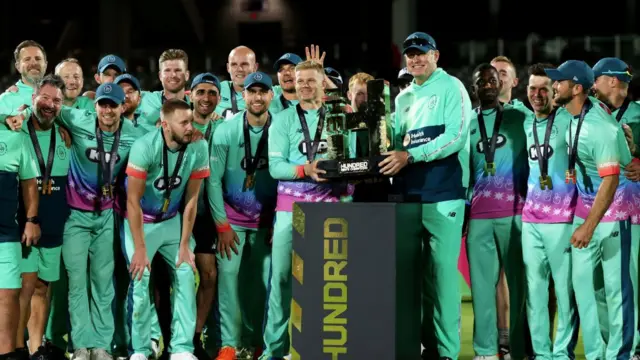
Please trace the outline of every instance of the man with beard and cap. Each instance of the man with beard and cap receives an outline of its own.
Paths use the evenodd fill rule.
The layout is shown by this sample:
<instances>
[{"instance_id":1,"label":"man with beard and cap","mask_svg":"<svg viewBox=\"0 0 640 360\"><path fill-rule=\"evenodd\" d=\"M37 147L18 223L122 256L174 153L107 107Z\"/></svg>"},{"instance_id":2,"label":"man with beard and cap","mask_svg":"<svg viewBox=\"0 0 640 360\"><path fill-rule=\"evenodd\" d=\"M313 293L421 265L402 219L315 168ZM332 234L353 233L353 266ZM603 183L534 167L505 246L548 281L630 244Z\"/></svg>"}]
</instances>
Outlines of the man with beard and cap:
<instances>
[{"instance_id":1,"label":"man with beard and cap","mask_svg":"<svg viewBox=\"0 0 640 360\"><path fill-rule=\"evenodd\" d=\"M567 145L564 135L567 131L572 117L564 108L554 108L552 82L543 69L553 67L547 64L535 64L529 68L529 81L527 87L528 100L536 116L526 118L524 125L527 141L529 172L526 201L522 213L522 249L527 288L526 301L527 316L533 351L539 359L545 360L574 358L574 351L579 328L578 317L571 278L571 253L564 250L569 249L577 195L575 184L565 182L565 172L568 166ZM549 293L555 294L558 309L557 322L557 330L554 338L553 320L556 313L548 311Z\"/></svg>"},{"instance_id":2,"label":"man with beard and cap","mask_svg":"<svg viewBox=\"0 0 640 360\"><path fill-rule=\"evenodd\" d=\"M123 59L118 56L113 54L110 54L105 56L99 61L96 74L94 74L94 79L98 85L105 83L109 83L114 82L116 77L127 72L126 64ZM84 93L83 92L83 96L93 99L95 98L95 91L88 91Z\"/></svg>"},{"instance_id":3,"label":"man with beard and cap","mask_svg":"<svg viewBox=\"0 0 640 360\"><path fill-rule=\"evenodd\" d=\"M221 82L221 101L216 108L215 112L224 118L230 118L235 114L245 109L245 105L242 93L244 86L244 79L251 73L257 71L258 67L255 54L251 49L245 46L238 46L229 53L227 65L227 70L231 80L226 80Z\"/></svg>"},{"instance_id":4,"label":"man with beard and cap","mask_svg":"<svg viewBox=\"0 0 640 360\"><path fill-rule=\"evenodd\" d=\"M471 282L472 303L474 312L474 326L473 347L477 360L498 360L499 338L496 305L496 287L500 273L500 266L504 267L509 288L510 303L514 304L510 316L510 344L512 358L520 359L525 357L524 299L525 293L521 240L522 222L522 210L527 189L528 166L527 159L526 138L523 125L525 120L533 115L527 110L500 103L499 96L502 84L497 69L487 63L479 65L473 72L472 90L480 102L470 121L471 165L470 169L472 190L469 228L466 242Z\"/></svg>"},{"instance_id":5,"label":"man with beard and cap","mask_svg":"<svg viewBox=\"0 0 640 360\"><path fill-rule=\"evenodd\" d=\"M159 65L159 70L158 74L163 90L150 92L143 91L141 101L138 110L141 114L140 118L145 124L153 126L159 126L160 110L165 101L172 99L178 99L190 103L190 98L186 94L186 84L190 77L188 68L189 64L189 59L187 54L184 50L178 49L168 49L161 54L158 61Z\"/></svg>"},{"instance_id":6,"label":"man with beard and cap","mask_svg":"<svg viewBox=\"0 0 640 360\"><path fill-rule=\"evenodd\" d=\"M417 32L408 36L402 45L406 64L414 79L410 86L397 96L395 102L397 127L394 131L394 148L380 164L382 174L394 177L394 185L400 193L421 203L422 225L430 235L423 239L424 249L430 249L425 258L429 266L424 266L422 306L424 313L422 321L422 344L426 348L422 358L431 359L457 359L460 349L459 324L461 302L460 287L450 281L458 276L457 260L460 254L466 190L469 180L469 139L469 118L471 114L471 104L465 86L457 79L438 67L439 52L434 39L426 33Z\"/></svg>"},{"instance_id":7,"label":"man with beard and cap","mask_svg":"<svg viewBox=\"0 0 640 360\"><path fill-rule=\"evenodd\" d=\"M80 96L84 84L83 71L78 60L73 58L68 58L57 64L55 68L55 74L61 77L65 83L64 97L64 101L63 105L79 109L95 111L93 101L89 98L84 96Z\"/></svg>"},{"instance_id":8,"label":"man with beard and cap","mask_svg":"<svg viewBox=\"0 0 640 360\"><path fill-rule=\"evenodd\" d=\"M298 55L291 53L286 53L275 62L274 67L277 73L278 81L279 85L273 86L273 100L271 103L269 110L272 114L276 114L291 106L297 105L298 101L295 90L295 66L303 60Z\"/></svg>"},{"instance_id":9,"label":"man with beard and cap","mask_svg":"<svg viewBox=\"0 0 640 360\"><path fill-rule=\"evenodd\" d=\"M39 200L37 178L39 174L37 165L30 149L32 145L27 134L21 131L12 131L0 126L0 186L3 190L3 194L0 200L0 275L0 339L0 360L18 360L28 356L24 351L20 354L16 352L16 334L19 328L20 314L21 267L23 246L29 247L37 243L41 233L38 216ZM16 220L18 208L20 202L19 193L24 204L21 216L23 220L24 228L22 232Z\"/></svg>"},{"instance_id":10,"label":"man with beard and cap","mask_svg":"<svg viewBox=\"0 0 640 360\"><path fill-rule=\"evenodd\" d=\"M20 80L16 84L0 95L0 114L10 114L15 111L23 105L30 106L32 103L32 96L34 89L40 80L44 76L47 66L47 58L43 46L32 40L27 40L20 43L14 51L15 68L21 76Z\"/></svg>"},{"instance_id":11,"label":"man with beard and cap","mask_svg":"<svg viewBox=\"0 0 640 360\"><path fill-rule=\"evenodd\" d=\"M158 254L165 261L169 271L173 290L171 336L167 349L172 360L195 360L193 340L196 322L195 277L195 257L192 250L196 244L191 237L197 211L198 194L203 180L210 175L206 140L192 142L193 132L193 115L189 104L179 99L171 99L164 103L160 112L162 127L145 135L136 141L132 148L126 171L127 203L127 212L124 223L124 238L123 249L128 260L132 281L129 297L129 320L132 336L130 350L132 360L145 360L152 352L150 340L151 332L151 308L149 293L150 261ZM182 214L178 212L183 207Z\"/></svg>"},{"instance_id":12,"label":"man with beard and cap","mask_svg":"<svg viewBox=\"0 0 640 360\"><path fill-rule=\"evenodd\" d=\"M22 267L22 286L20 298L20 321L17 336L17 351L24 360L30 358L30 352L34 357L47 356L46 351L42 345L43 335L47 321L47 310L48 306L47 291L50 283L57 282L60 276L61 249L64 225L69 213L65 191L69 166L69 152L54 124L54 120L59 114L63 102L64 82L59 76L47 75L39 82L33 95L33 112L30 118L22 123L22 131L30 137L32 158L38 161L40 174L38 178L40 198L39 203L40 224L42 232L40 241L36 245L23 249ZM24 226L24 206L21 202L18 212L19 225ZM30 338L28 350L25 345L24 331L27 326L29 320L28 333Z\"/></svg>"},{"instance_id":13,"label":"man with beard and cap","mask_svg":"<svg viewBox=\"0 0 640 360\"><path fill-rule=\"evenodd\" d=\"M193 236L196 244L194 249L196 266L199 274L199 283L196 297L197 307L197 314L196 329L193 341L195 349L194 353L199 360L207 360L211 357L204 350L202 339L203 330L207 324L207 333L212 332L213 328L209 320L213 319L209 315L217 288L216 283L217 273L215 257L215 241L217 237L205 186L204 181L198 196L198 209L193 231ZM214 133L222 121L216 121L214 111L220 100L220 83L218 78L210 73L203 73L196 76L191 83L190 96L193 107L193 124L194 130L203 135L203 139L207 142L209 148ZM212 344L215 336L208 334L207 349L216 347Z\"/></svg>"},{"instance_id":14,"label":"man with beard and cap","mask_svg":"<svg viewBox=\"0 0 640 360\"><path fill-rule=\"evenodd\" d=\"M260 355L262 344L262 324L268 279L270 254L269 243L276 201L277 182L268 174L267 141L272 118L268 110L273 97L271 78L266 73L256 72L246 77L243 95L248 108L221 124L216 131L211 146L211 164L212 174L207 183L208 198L219 235L216 257L219 269L218 311L220 315L221 347L217 359L224 360L235 360L237 351L245 348L256 356Z\"/></svg>"},{"instance_id":15,"label":"man with beard and cap","mask_svg":"<svg viewBox=\"0 0 640 360\"><path fill-rule=\"evenodd\" d=\"M634 337L636 332L633 281L630 266L638 256L631 244L630 215L633 211L627 195L628 181L620 173L620 168L630 163L632 159L622 128L611 115L609 109L597 100L587 97L594 82L594 72L584 61L568 60L556 69L545 69L547 76L554 81L554 101L571 114L572 119L565 137L569 151L569 160L565 181L577 185L578 196L571 239L572 276L587 360L623 358L630 358L633 354ZM603 333L609 336L603 340Z\"/></svg>"},{"instance_id":16,"label":"man with beard and cap","mask_svg":"<svg viewBox=\"0 0 640 360\"><path fill-rule=\"evenodd\" d=\"M116 78L114 82L122 87L125 94L125 99L123 113L123 117L133 122L134 126L138 126L142 125L138 121L140 114L137 110L140 104L141 92L142 90L139 82L137 78L129 74L122 74ZM149 130L153 129L149 126Z\"/></svg>"}]
</instances>

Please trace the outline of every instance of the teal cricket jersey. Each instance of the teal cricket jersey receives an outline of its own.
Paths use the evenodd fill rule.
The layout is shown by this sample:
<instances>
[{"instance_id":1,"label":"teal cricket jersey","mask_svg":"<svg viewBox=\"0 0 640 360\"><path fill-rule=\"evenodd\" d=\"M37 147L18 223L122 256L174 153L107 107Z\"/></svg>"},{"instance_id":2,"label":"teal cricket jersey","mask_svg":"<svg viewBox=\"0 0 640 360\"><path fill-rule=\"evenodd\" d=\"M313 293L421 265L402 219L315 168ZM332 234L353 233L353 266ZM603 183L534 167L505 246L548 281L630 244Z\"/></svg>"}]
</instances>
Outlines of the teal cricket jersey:
<instances>
[{"instance_id":1,"label":"teal cricket jersey","mask_svg":"<svg viewBox=\"0 0 640 360\"><path fill-rule=\"evenodd\" d=\"M155 127L157 122L160 118L160 111L165 100L164 91L155 91L151 92L147 91L142 91L141 94L140 104L136 110L136 114L138 114L138 121L144 125L150 127ZM190 104L191 102L189 96L185 96L184 101Z\"/></svg>"},{"instance_id":2,"label":"teal cricket jersey","mask_svg":"<svg viewBox=\"0 0 640 360\"><path fill-rule=\"evenodd\" d=\"M502 117L499 126L494 155L495 175L485 174L486 156L486 149L482 139L479 119L478 108L473 113L470 124L471 172L473 187L473 195L471 205L471 219L493 219L513 216L521 214L527 189L528 168L526 138L524 130L524 123L526 119L535 116L529 111L506 104L502 109ZM489 146L493 136L498 108L481 111Z\"/></svg>"},{"instance_id":3,"label":"teal cricket jersey","mask_svg":"<svg viewBox=\"0 0 640 360\"><path fill-rule=\"evenodd\" d=\"M290 107L296 106L299 102L298 100L288 100L284 97L282 89L279 85L273 86L273 91L274 95L269 108L269 113L276 114Z\"/></svg>"},{"instance_id":4,"label":"teal cricket jersey","mask_svg":"<svg viewBox=\"0 0 640 360\"><path fill-rule=\"evenodd\" d=\"M414 82L397 96L395 100L396 117L393 141L397 150L406 150L414 159L414 163L410 164L401 171L398 177L402 179L403 192L410 196L417 196L425 203L437 202L465 198L466 190L469 185L469 128L471 113L471 103L466 89L458 79L438 67L425 83L418 85Z\"/></svg>"},{"instance_id":5,"label":"teal cricket jersey","mask_svg":"<svg viewBox=\"0 0 640 360\"><path fill-rule=\"evenodd\" d=\"M348 185L346 189L337 196L333 196L332 185L325 183L317 183L304 176L303 165L308 162L307 149L300 120L297 111L298 106L287 108L274 116L269 130L268 151L269 172L273 178L279 180L277 191L277 202L276 211L292 211L293 202L327 202L350 201L354 189L353 185ZM317 144L314 140L317 130L319 118L319 109L304 110L312 147L318 147L313 159L322 159L327 157L327 141L326 122Z\"/></svg>"},{"instance_id":6,"label":"teal cricket jersey","mask_svg":"<svg viewBox=\"0 0 640 360\"><path fill-rule=\"evenodd\" d=\"M246 108L244 99L242 95L242 91L238 92L233 87L233 82L226 80L221 82L220 86L221 86L220 92L221 100L217 106L215 110L216 113L226 118L230 118L233 114L229 111L226 110L232 110L232 97L234 97L236 101L238 113Z\"/></svg>"},{"instance_id":7,"label":"teal cricket jersey","mask_svg":"<svg viewBox=\"0 0 640 360\"><path fill-rule=\"evenodd\" d=\"M141 179L146 180L145 191L140 203L143 213L144 223L155 223L173 218L178 212L182 204L183 197L189 179L205 179L210 173L208 160L207 143L203 141L197 141L187 145L178 173L172 188L169 206L167 213L162 213L165 191L167 187L164 180L163 150L165 145L163 137L162 128L149 133L134 142L126 169L127 176L135 177ZM168 174L170 178L173 174L180 152L176 150L168 150Z\"/></svg>"},{"instance_id":8,"label":"teal cricket jersey","mask_svg":"<svg viewBox=\"0 0 640 360\"><path fill-rule=\"evenodd\" d=\"M522 214L522 221L532 223L572 223L574 215L577 197L576 184L567 184L565 180L566 171L569 163L567 154L568 150L567 143L565 139L572 117L564 108L559 108L547 118L539 119L532 117L527 117L524 124L527 142L529 170L526 201ZM541 189L540 182L541 171L533 131L537 132L540 150L540 154L544 157L544 141L548 126L550 126L549 141L547 149L547 174L551 179L553 189Z\"/></svg>"},{"instance_id":9,"label":"teal cricket jersey","mask_svg":"<svg viewBox=\"0 0 640 360\"><path fill-rule=\"evenodd\" d=\"M210 163L212 174L207 184L207 191L210 205L213 210L213 217L218 229L223 230L230 224L246 228L272 227L276 201L277 181L273 179L269 173L267 143L268 137L263 138L265 142L261 153L257 155L259 158L255 172L255 188L245 190L244 185L246 177L246 166L244 130L244 121L246 110L235 115L221 124L215 132L211 146ZM253 127L249 125L249 135L252 160L256 159L256 152L261 138L265 135L264 127Z\"/></svg>"},{"instance_id":10,"label":"teal cricket jersey","mask_svg":"<svg viewBox=\"0 0 640 360\"><path fill-rule=\"evenodd\" d=\"M219 126L223 121L209 121L206 126L195 122L192 123L197 130L201 132L204 136L202 140L207 143L208 155L210 152L210 145L212 142L213 136ZM206 186L204 180L199 193L198 200L198 208L197 215L209 215L209 204L206 195Z\"/></svg>"},{"instance_id":11,"label":"teal cricket jersey","mask_svg":"<svg viewBox=\"0 0 640 360\"><path fill-rule=\"evenodd\" d=\"M20 80L15 84L18 89L18 92L10 92L6 91L0 95L0 113L7 115L17 115L17 110L20 106L24 105L31 106L32 104L33 88Z\"/></svg>"},{"instance_id":12,"label":"teal cricket jersey","mask_svg":"<svg viewBox=\"0 0 640 360\"><path fill-rule=\"evenodd\" d=\"M640 158L640 104L626 99L621 108L613 109L611 115L621 124L626 124L632 129L634 143L637 145L636 153L631 155L637 158Z\"/></svg>"},{"instance_id":13,"label":"teal cricket jersey","mask_svg":"<svg viewBox=\"0 0 640 360\"><path fill-rule=\"evenodd\" d=\"M97 124L97 115L90 111L63 107L58 120L70 131L73 138L67 188L67 199L70 207L77 210L88 211L104 210L116 207L115 210L119 212L117 204L122 201L113 202L115 199L103 195L101 188L104 184L99 174L101 163L96 136ZM116 162L114 169L112 185L118 188L120 173L126 163L131 148L135 140L148 132L148 128L141 126L136 126L131 122L121 117L121 132L118 145ZM102 132L106 161L110 162L110 155L115 138L115 132ZM123 195L116 192L116 198Z\"/></svg>"},{"instance_id":14,"label":"teal cricket jersey","mask_svg":"<svg viewBox=\"0 0 640 360\"><path fill-rule=\"evenodd\" d=\"M93 100L87 97L83 96L78 96L74 101L74 103L70 106L69 107L77 109L85 110L95 112L95 104Z\"/></svg>"},{"instance_id":15,"label":"teal cricket jersey","mask_svg":"<svg viewBox=\"0 0 640 360\"><path fill-rule=\"evenodd\" d=\"M32 179L37 177L39 172L37 164L32 157L29 149L30 145L30 141L27 135L22 132L11 131L0 126L0 187L2 190L0 193L0 242L20 242L21 238L16 215L18 210L19 202L19 190L20 186L19 181Z\"/></svg>"},{"instance_id":16,"label":"teal cricket jersey","mask_svg":"<svg viewBox=\"0 0 640 360\"><path fill-rule=\"evenodd\" d=\"M35 149L36 144L31 140L28 123L32 120L28 119L23 122L22 131L29 140L29 148L31 156L38 166L39 207L38 212L41 223L41 237L37 245L38 247L51 248L62 245L64 229L64 225L70 213L66 193L66 189L70 160L70 150L66 147L57 127L47 130L35 131L38 145L45 167L48 161L52 134L55 138L54 157L50 176L51 186L49 193L47 184L42 184L42 173ZM25 216L19 216L21 229L24 225ZM20 210L18 215L24 215L24 209ZM41 191L45 185L45 192ZM25 205L20 202L21 208Z\"/></svg>"},{"instance_id":17,"label":"teal cricket jersey","mask_svg":"<svg viewBox=\"0 0 640 360\"><path fill-rule=\"evenodd\" d=\"M576 165L578 197L575 216L582 219L586 219L594 201L598 190L602 181L602 177L616 175L620 178L618 187L615 194L614 199L601 222L614 222L628 219L633 211L632 204L627 193L628 181L621 172L622 168L631 162L632 158L627 145L622 128L610 114L609 108L594 98L589 97L589 105L579 134ZM573 146L579 115L572 117L568 132L565 137L568 146Z\"/></svg>"}]
</instances>

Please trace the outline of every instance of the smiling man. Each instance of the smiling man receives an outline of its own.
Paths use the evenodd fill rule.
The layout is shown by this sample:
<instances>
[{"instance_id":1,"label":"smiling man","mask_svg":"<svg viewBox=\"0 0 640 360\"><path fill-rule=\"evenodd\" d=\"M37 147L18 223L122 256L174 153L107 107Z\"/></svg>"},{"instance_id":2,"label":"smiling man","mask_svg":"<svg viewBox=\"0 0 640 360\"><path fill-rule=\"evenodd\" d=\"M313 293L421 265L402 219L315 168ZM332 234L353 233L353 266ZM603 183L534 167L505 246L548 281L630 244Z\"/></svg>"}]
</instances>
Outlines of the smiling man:
<instances>
[{"instance_id":1,"label":"smiling man","mask_svg":"<svg viewBox=\"0 0 640 360\"><path fill-rule=\"evenodd\" d=\"M471 148L471 181L473 188L467 246L471 278L471 287L474 316L474 353L484 359L498 359L498 337L496 303L496 291L501 265L504 267L509 288L510 303L515 305L511 307L510 322L510 341L512 356L519 359L525 357L522 305L525 293L521 241L521 217L527 186L528 167L527 162L526 139L523 127L524 120L533 115L510 105L501 106L499 96L502 85L497 69L486 63L478 66L473 73L472 90L481 103L471 120L470 134Z\"/></svg>"},{"instance_id":2,"label":"smiling man","mask_svg":"<svg viewBox=\"0 0 640 360\"><path fill-rule=\"evenodd\" d=\"M278 81L279 85L273 86L273 100L269 108L269 112L276 114L290 107L298 104L298 100L295 88L295 66L303 60L298 55L291 53L286 53L277 60L274 65L274 68L277 72Z\"/></svg>"},{"instance_id":3,"label":"smiling man","mask_svg":"<svg viewBox=\"0 0 640 360\"><path fill-rule=\"evenodd\" d=\"M242 93L246 76L258 70L255 53L251 49L245 46L240 46L235 48L229 53L227 66L227 70L230 76L230 80L221 82L221 101L218 105L215 112L224 118L229 118L240 111L245 110L245 102Z\"/></svg>"},{"instance_id":4,"label":"smiling man","mask_svg":"<svg viewBox=\"0 0 640 360\"><path fill-rule=\"evenodd\" d=\"M27 40L20 43L14 51L15 68L20 75L20 80L7 91L0 95L0 114L10 114L23 105L30 106L32 101L32 94L37 84L44 75L47 67L47 61L46 54L42 45L32 40Z\"/></svg>"}]
</instances>

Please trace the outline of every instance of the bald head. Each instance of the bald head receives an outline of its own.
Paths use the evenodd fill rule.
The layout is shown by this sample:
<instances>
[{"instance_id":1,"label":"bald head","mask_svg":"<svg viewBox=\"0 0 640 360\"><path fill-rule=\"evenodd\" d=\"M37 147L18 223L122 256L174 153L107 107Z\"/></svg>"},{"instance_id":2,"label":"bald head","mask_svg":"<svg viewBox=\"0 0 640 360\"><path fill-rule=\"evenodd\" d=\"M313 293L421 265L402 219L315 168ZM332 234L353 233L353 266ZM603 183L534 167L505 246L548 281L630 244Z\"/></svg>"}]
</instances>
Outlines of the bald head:
<instances>
[{"instance_id":1,"label":"bald head","mask_svg":"<svg viewBox=\"0 0 640 360\"><path fill-rule=\"evenodd\" d=\"M249 74L257 71L258 67L256 60L255 53L249 48L245 46L238 46L232 50L229 54L227 66L227 70L235 87L236 91L242 91L245 78Z\"/></svg>"}]
</instances>

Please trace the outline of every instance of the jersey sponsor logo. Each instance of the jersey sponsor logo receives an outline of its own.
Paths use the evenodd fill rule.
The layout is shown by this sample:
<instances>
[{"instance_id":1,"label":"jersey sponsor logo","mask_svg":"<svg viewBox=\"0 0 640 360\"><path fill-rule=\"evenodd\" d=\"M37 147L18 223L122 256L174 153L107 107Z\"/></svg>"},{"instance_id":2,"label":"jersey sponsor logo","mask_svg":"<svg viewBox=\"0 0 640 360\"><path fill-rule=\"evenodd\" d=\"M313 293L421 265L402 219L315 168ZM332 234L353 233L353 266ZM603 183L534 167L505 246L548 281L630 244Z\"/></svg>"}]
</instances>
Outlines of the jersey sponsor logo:
<instances>
[{"instance_id":1,"label":"jersey sponsor logo","mask_svg":"<svg viewBox=\"0 0 640 360\"><path fill-rule=\"evenodd\" d=\"M434 126L428 126L408 131L403 140L403 146L406 148L411 148L423 145L428 143L439 136L444 132L444 125L438 125Z\"/></svg>"},{"instance_id":2,"label":"jersey sponsor logo","mask_svg":"<svg viewBox=\"0 0 640 360\"><path fill-rule=\"evenodd\" d=\"M432 95L429 99L427 103L427 108L430 110L434 109L437 106L439 98L435 95Z\"/></svg>"},{"instance_id":3,"label":"jersey sponsor logo","mask_svg":"<svg viewBox=\"0 0 640 360\"><path fill-rule=\"evenodd\" d=\"M496 149L503 147L507 143L506 138L503 134L498 134L496 141ZM477 152L482 153L484 153L484 145L482 141L483 140L479 140L476 146Z\"/></svg>"},{"instance_id":4,"label":"jersey sponsor logo","mask_svg":"<svg viewBox=\"0 0 640 360\"><path fill-rule=\"evenodd\" d=\"M7 152L8 148L5 142L0 142L0 156L5 155Z\"/></svg>"},{"instance_id":5,"label":"jersey sponsor logo","mask_svg":"<svg viewBox=\"0 0 640 360\"><path fill-rule=\"evenodd\" d=\"M56 149L56 154L59 159L64 160L66 157L67 152L66 154L65 146L63 145L59 145Z\"/></svg>"},{"instance_id":6,"label":"jersey sponsor logo","mask_svg":"<svg viewBox=\"0 0 640 360\"><path fill-rule=\"evenodd\" d=\"M263 156L261 156L258 162L257 169L264 169L268 168L268 158ZM246 171L247 167L246 166L246 157L243 157L241 161L241 168Z\"/></svg>"},{"instance_id":7,"label":"jersey sponsor logo","mask_svg":"<svg viewBox=\"0 0 640 360\"><path fill-rule=\"evenodd\" d=\"M534 161L538 160L537 152L534 144L529 149L529 158ZM547 158L551 158L552 157L554 153L554 149L549 144L547 147ZM544 154L544 145L540 145L540 152Z\"/></svg>"},{"instance_id":8,"label":"jersey sponsor logo","mask_svg":"<svg viewBox=\"0 0 640 360\"><path fill-rule=\"evenodd\" d=\"M323 154L327 152L328 148L328 144L326 139L321 139L319 142L317 149L317 153L315 154ZM301 154L306 155L307 153L307 149L306 144L303 140L299 145L298 150L299 150ZM312 146L314 146L316 142L312 142Z\"/></svg>"},{"instance_id":9,"label":"jersey sponsor logo","mask_svg":"<svg viewBox=\"0 0 640 360\"><path fill-rule=\"evenodd\" d=\"M97 148L87 148L85 152L85 154L88 159L93 162L99 163L100 161L100 156L98 151ZM106 151L105 155L105 159L108 164L110 161L110 153ZM120 162L121 158L119 154L116 154L116 163Z\"/></svg>"},{"instance_id":10,"label":"jersey sponsor logo","mask_svg":"<svg viewBox=\"0 0 640 360\"><path fill-rule=\"evenodd\" d=\"M166 187L165 182L163 177L159 177L153 184L153 185L157 190L162 191L166 190ZM182 178L180 176L176 176L174 183L171 186L172 189L179 187L182 182Z\"/></svg>"}]
</instances>

